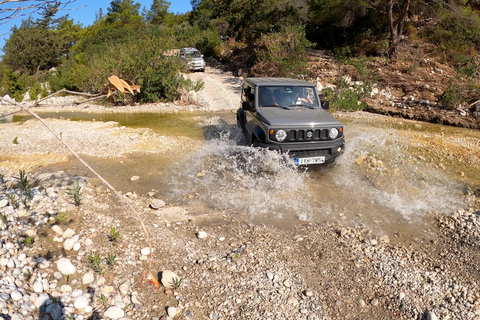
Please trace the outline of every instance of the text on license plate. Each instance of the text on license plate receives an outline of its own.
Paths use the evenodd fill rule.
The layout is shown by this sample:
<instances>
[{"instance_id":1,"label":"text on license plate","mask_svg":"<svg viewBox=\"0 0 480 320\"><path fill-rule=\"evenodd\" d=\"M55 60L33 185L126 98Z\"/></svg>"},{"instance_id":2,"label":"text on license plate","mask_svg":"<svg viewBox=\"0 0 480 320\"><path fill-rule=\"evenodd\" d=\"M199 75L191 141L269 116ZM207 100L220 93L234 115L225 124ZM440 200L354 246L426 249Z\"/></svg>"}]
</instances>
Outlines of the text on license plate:
<instances>
[{"instance_id":1,"label":"text on license plate","mask_svg":"<svg viewBox=\"0 0 480 320\"><path fill-rule=\"evenodd\" d=\"M325 157L323 156L319 157L315 157L303 158L297 158L296 161L296 165L302 165L317 164L321 164L325 162Z\"/></svg>"}]
</instances>

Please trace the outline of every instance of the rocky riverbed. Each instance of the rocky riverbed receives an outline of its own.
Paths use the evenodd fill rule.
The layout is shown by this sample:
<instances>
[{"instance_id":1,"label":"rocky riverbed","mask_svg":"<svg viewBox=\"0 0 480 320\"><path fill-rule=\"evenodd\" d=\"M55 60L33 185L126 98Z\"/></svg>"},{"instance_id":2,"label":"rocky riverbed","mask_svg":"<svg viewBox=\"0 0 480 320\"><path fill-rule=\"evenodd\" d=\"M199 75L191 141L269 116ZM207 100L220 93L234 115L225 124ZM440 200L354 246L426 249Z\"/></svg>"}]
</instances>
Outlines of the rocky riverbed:
<instances>
[{"instance_id":1,"label":"rocky riverbed","mask_svg":"<svg viewBox=\"0 0 480 320\"><path fill-rule=\"evenodd\" d=\"M122 206L114 194L100 185L93 185L85 179L60 172L28 175L26 191L19 174L3 171L0 190L1 246L0 312L7 319L306 319L474 319L480 318L479 265L480 212L472 209L454 211L451 215L434 215L437 239L404 245L393 245L388 236L377 237L368 228L350 228L331 223L306 223L290 228L251 224L244 217L227 215L202 208L194 212L164 203L153 191L146 195L127 193L122 195L138 209L149 233L152 247L152 259L150 268L149 244L143 231L134 215ZM81 204L76 207L72 192L77 182L81 189ZM475 194L467 194L465 200L473 207L480 203ZM152 283L151 275L163 284L158 288Z\"/></svg>"}]
</instances>

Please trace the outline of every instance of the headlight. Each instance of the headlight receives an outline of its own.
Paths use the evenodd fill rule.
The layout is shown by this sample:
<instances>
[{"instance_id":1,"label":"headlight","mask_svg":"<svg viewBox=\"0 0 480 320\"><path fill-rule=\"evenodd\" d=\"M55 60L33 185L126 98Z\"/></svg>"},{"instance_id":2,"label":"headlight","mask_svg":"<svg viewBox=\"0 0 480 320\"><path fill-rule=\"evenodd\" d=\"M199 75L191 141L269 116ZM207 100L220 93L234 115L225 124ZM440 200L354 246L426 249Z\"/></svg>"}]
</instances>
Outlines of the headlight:
<instances>
[{"instance_id":1,"label":"headlight","mask_svg":"<svg viewBox=\"0 0 480 320\"><path fill-rule=\"evenodd\" d=\"M331 130L330 128L328 135L330 139L334 139L338 137L339 132L336 128L332 128Z\"/></svg>"},{"instance_id":2,"label":"headlight","mask_svg":"<svg viewBox=\"0 0 480 320\"><path fill-rule=\"evenodd\" d=\"M279 130L275 133L275 137L277 141L281 142L285 140L287 136L287 133L283 130Z\"/></svg>"}]
</instances>

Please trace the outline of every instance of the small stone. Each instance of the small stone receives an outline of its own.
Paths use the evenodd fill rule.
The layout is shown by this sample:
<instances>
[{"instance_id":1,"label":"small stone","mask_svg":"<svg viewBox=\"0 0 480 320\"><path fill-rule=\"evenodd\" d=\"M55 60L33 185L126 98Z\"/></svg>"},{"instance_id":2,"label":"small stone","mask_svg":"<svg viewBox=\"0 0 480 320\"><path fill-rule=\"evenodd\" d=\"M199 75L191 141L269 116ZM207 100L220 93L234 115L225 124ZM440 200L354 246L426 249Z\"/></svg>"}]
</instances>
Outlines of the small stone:
<instances>
[{"instance_id":1,"label":"small stone","mask_svg":"<svg viewBox=\"0 0 480 320\"><path fill-rule=\"evenodd\" d=\"M70 260L66 258L60 258L57 263L57 267L60 272L64 275L71 275L75 273L76 271L76 267L72 264Z\"/></svg>"},{"instance_id":2,"label":"small stone","mask_svg":"<svg viewBox=\"0 0 480 320\"><path fill-rule=\"evenodd\" d=\"M86 273L82 276L82 283L85 284L89 284L93 282L94 280L94 275L93 271L90 271Z\"/></svg>"},{"instance_id":3,"label":"small stone","mask_svg":"<svg viewBox=\"0 0 480 320\"><path fill-rule=\"evenodd\" d=\"M435 313L434 313L430 311L428 311L426 316L426 320L438 320L438 319Z\"/></svg>"},{"instance_id":4,"label":"small stone","mask_svg":"<svg viewBox=\"0 0 480 320\"><path fill-rule=\"evenodd\" d=\"M63 232L62 237L65 238L70 238L74 236L75 235L75 231L73 229L69 228Z\"/></svg>"},{"instance_id":5,"label":"small stone","mask_svg":"<svg viewBox=\"0 0 480 320\"><path fill-rule=\"evenodd\" d=\"M165 294L169 296L173 296L174 294L173 290L169 289L166 289L164 292Z\"/></svg>"},{"instance_id":6,"label":"small stone","mask_svg":"<svg viewBox=\"0 0 480 320\"><path fill-rule=\"evenodd\" d=\"M153 199L149 206L151 208L155 210L157 210L164 207L166 204L163 200L157 199Z\"/></svg>"},{"instance_id":7,"label":"small stone","mask_svg":"<svg viewBox=\"0 0 480 320\"><path fill-rule=\"evenodd\" d=\"M138 176L133 176L129 179L132 181L136 181L140 180L140 177Z\"/></svg>"},{"instance_id":8,"label":"small stone","mask_svg":"<svg viewBox=\"0 0 480 320\"><path fill-rule=\"evenodd\" d=\"M40 281L35 281L33 285L33 291L37 293L43 293L43 283Z\"/></svg>"},{"instance_id":9,"label":"small stone","mask_svg":"<svg viewBox=\"0 0 480 320\"><path fill-rule=\"evenodd\" d=\"M77 309L83 309L88 306L89 302L87 298L85 296L81 295L82 296L77 297L74 302L74 307Z\"/></svg>"},{"instance_id":10,"label":"small stone","mask_svg":"<svg viewBox=\"0 0 480 320\"><path fill-rule=\"evenodd\" d=\"M107 309L104 314L105 317L113 319L119 319L123 317L124 317L124 312L121 308L114 306L112 306Z\"/></svg>"},{"instance_id":11,"label":"small stone","mask_svg":"<svg viewBox=\"0 0 480 320\"><path fill-rule=\"evenodd\" d=\"M161 282L166 289L168 289L173 288L176 280L180 279L175 273L169 270L164 270L163 272L162 270Z\"/></svg>"},{"instance_id":12,"label":"small stone","mask_svg":"<svg viewBox=\"0 0 480 320\"><path fill-rule=\"evenodd\" d=\"M148 247L144 247L146 248L141 249L141 254L144 256L148 256L150 253L150 248Z\"/></svg>"},{"instance_id":13,"label":"small stone","mask_svg":"<svg viewBox=\"0 0 480 320\"><path fill-rule=\"evenodd\" d=\"M206 238L208 236L206 232L204 231L198 231L196 235L198 237L196 238L202 239Z\"/></svg>"},{"instance_id":14,"label":"small stone","mask_svg":"<svg viewBox=\"0 0 480 320\"><path fill-rule=\"evenodd\" d=\"M52 229L57 235L62 236L63 234L63 229L59 226L58 225L54 225L53 227L52 225Z\"/></svg>"},{"instance_id":15,"label":"small stone","mask_svg":"<svg viewBox=\"0 0 480 320\"><path fill-rule=\"evenodd\" d=\"M125 282L121 285L120 285L119 289L122 295L127 295L130 287L130 283L131 282L127 281Z\"/></svg>"},{"instance_id":16,"label":"small stone","mask_svg":"<svg viewBox=\"0 0 480 320\"><path fill-rule=\"evenodd\" d=\"M10 295L11 299L14 301L18 301L22 299L23 297L22 293L20 291L16 290L14 290Z\"/></svg>"},{"instance_id":17,"label":"small stone","mask_svg":"<svg viewBox=\"0 0 480 320\"><path fill-rule=\"evenodd\" d=\"M177 312L176 307L167 307L167 313L169 317L174 318Z\"/></svg>"}]
</instances>

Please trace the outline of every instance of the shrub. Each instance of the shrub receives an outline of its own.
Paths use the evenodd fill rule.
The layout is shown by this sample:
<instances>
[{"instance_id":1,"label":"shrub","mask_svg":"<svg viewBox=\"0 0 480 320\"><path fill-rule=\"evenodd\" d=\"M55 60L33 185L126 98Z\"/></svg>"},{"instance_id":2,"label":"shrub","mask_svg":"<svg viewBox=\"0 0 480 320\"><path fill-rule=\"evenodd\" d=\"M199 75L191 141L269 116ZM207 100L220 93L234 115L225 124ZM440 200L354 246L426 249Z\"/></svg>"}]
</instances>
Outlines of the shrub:
<instances>
[{"instance_id":1,"label":"shrub","mask_svg":"<svg viewBox=\"0 0 480 320\"><path fill-rule=\"evenodd\" d=\"M315 45L306 39L304 27L300 25L283 27L280 32L266 34L261 37L259 46L256 50L257 59L255 64L252 69L255 74L260 76L265 75L282 77L280 76L293 77L302 75L307 72L306 67L306 48Z\"/></svg>"},{"instance_id":2,"label":"shrub","mask_svg":"<svg viewBox=\"0 0 480 320\"><path fill-rule=\"evenodd\" d=\"M342 110L343 111L356 111L366 109L366 104L360 100L369 91L367 87L357 87L351 86L346 80L342 79L341 83L335 89L329 88L325 89L323 93L324 100L330 101L331 110L334 111Z\"/></svg>"}]
</instances>

